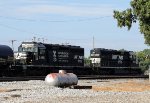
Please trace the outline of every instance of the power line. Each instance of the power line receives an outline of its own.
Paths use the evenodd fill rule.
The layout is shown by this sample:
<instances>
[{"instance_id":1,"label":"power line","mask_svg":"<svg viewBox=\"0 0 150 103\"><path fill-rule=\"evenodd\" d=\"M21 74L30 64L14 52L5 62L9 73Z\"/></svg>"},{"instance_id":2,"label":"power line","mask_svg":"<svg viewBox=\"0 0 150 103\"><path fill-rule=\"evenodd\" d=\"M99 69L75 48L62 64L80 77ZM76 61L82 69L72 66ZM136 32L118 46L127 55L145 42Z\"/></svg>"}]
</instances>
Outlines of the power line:
<instances>
[{"instance_id":1,"label":"power line","mask_svg":"<svg viewBox=\"0 0 150 103\"><path fill-rule=\"evenodd\" d=\"M70 20L42 20L30 19L18 18L12 17L0 16L0 18L2 18L14 20L22 21L35 22L39 22L37 21L44 22L77 22L90 21L97 20L108 17L112 17L110 16L106 16L94 18L86 18L82 19ZM33 32L21 29L8 25L4 24L0 22L0 26L1 26L11 29L21 32L25 32L31 34L37 35L37 33L33 33ZM38 36L40 36L39 34Z\"/></svg>"},{"instance_id":2,"label":"power line","mask_svg":"<svg viewBox=\"0 0 150 103\"><path fill-rule=\"evenodd\" d=\"M65 20L51 20L37 19L30 19L20 18L12 17L0 16L0 18L2 18L12 20L22 21L35 22L60 22L58 23L65 22L79 22L90 21L99 20L104 18L113 17L111 16L104 16L93 18L87 18L79 19Z\"/></svg>"},{"instance_id":3,"label":"power line","mask_svg":"<svg viewBox=\"0 0 150 103\"><path fill-rule=\"evenodd\" d=\"M18 28L8 25L4 24L0 22L0 26L3 27L7 28L20 32L22 32L35 35L38 36L44 36L37 33L31 31Z\"/></svg>"},{"instance_id":4,"label":"power line","mask_svg":"<svg viewBox=\"0 0 150 103\"><path fill-rule=\"evenodd\" d=\"M15 30L15 31L24 32L32 34L35 34L32 32L30 32L26 30L21 29L7 25L0 22L0 26L4 27Z\"/></svg>"},{"instance_id":5,"label":"power line","mask_svg":"<svg viewBox=\"0 0 150 103\"><path fill-rule=\"evenodd\" d=\"M2 18L12 20L25 21L37 21L33 19L28 19L20 18L12 17L0 16L0 18Z\"/></svg>"},{"instance_id":6,"label":"power line","mask_svg":"<svg viewBox=\"0 0 150 103\"><path fill-rule=\"evenodd\" d=\"M43 35L29 31L21 29L14 27L13 27L9 25L3 24L0 22L0 26L4 27L15 30L16 31L23 32L35 35L35 36L32 37L39 36L43 36ZM55 37L51 37L54 39L59 39L57 38L65 40L78 41L85 41L90 40L90 38L86 39L76 38L69 38ZM37 39L42 39L43 43L45 41L43 40L44 38L39 38ZM95 41L94 38L93 36L93 41ZM3 42L7 42L5 41L3 41ZM35 40L35 39L34 38L34 40ZM47 39L45 39L45 40L46 40ZM17 41L18 41L18 40L17 39ZM20 39L20 41L21 41L21 40ZM94 44L94 43L93 42L93 44ZM1 42L2 42L2 41L1 41Z\"/></svg>"}]
</instances>

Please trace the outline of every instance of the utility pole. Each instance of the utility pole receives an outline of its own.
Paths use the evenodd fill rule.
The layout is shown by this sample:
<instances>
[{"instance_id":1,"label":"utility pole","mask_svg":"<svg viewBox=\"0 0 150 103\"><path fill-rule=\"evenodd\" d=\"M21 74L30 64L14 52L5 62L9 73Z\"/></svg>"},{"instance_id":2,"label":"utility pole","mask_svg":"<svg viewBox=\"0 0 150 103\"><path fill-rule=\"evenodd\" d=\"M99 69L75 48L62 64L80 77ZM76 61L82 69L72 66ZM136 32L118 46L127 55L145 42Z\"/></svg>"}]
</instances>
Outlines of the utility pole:
<instances>
[{"instance_id":1,"label":"utility pole","mask_svg":"<svg viewBox=\"0 0 150 103\"><path fill-rule=\"evenodd\" d=\"M94 35L93 38L93 50L95 45Z\"/></svg>"},{"instance_id":2,"label":"utility pole","mask_svg":"<svg viewBox=\"0 0 150 103\"><path fill-rule=\"evenodd\" d=\"M69 42L65 42L65 45L69 45Z\"/></svg>"},{"instance_id":3,"label":"utility pole","mask_svg":"<svg viewBox=\"0 0 150 103\"><path fill-rule=\"evenodd\" d=\"M38 38L38 42L40 42L40 38Z\"/></svg>"},{"instance_id":4,"label":"utility pole","mask_svg":"<svg viewBox=\"0 0 150 103\"><path fill-rule=\"evenodd\" d=\"M12 49L14 52L14 42L17 40L11 40L12 45Z\"/></svg>"},{"instance_id":5,"label":"utility pole","mask_svg":"<svg viewBox=\"0 0 150 103\"><path fill-rule=\"evenodd\" d=\"M38 42L40 42L44 43L48 40L44 38L38 38L38 40L37 38Z\"/></svg>"},{"instance_id":6,"label":"utility pole","mask_svg":"<svg viewBox=\"0 0 150 103\"><path fill-rule=\"evenodd\" d=\"M42 38L42 42L44 43L44 38Z\"/></svg>"},{"instance_id":7,"label":"utility pole","mask_svg":"<svg viewBox=\"0 0 150 103\"><path fill-rule=\"evenodd\" d=\"M33 42L36 42L36 37L34 35L33 39Z\"/></svg>"}]
</instances>

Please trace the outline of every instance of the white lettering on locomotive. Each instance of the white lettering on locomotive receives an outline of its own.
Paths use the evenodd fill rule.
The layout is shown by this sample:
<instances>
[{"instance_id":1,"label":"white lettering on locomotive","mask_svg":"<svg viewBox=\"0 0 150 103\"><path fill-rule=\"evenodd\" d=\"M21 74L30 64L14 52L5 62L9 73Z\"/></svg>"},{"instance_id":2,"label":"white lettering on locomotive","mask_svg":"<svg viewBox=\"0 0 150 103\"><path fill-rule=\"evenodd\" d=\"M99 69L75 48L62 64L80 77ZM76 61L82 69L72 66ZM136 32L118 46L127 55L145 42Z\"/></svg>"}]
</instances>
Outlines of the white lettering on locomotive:
<instances>
[{"instance_id":1,"label":"white lettering on locomotive","mask_svg":"<svg viewBox=\"0 0 150 103\"><path fill-rule=\"evenodd\" d=\"M78 59L78 55L76 55L75 54L74 59Z\"/></svg>"},{"instance_id":2,"label":"white lettering on locomotive","mask_svg":"<svg viewBox=\"0 0 150 103\"><path fill-rule=\"evenodd\" d=\"M78 59L83 60L84 58L84 56L78 55L74 55L74 59Z\"/></svg>"},{"instance_id":3,"label":"white lettering on locomotive","mask_svg":"<svg viewBox=\"0 0 150 103\"><path fill-rule=\"evenodd\" d=\"M112 55L112 59L114 60L119 59L119 60L123 60L123 56L121 55Z\"/></svg>"},{"instance_id":4,"label":"white lettering on locomotive","mask_svg":"<svg viewBox=\"0 0 150 103\"><path fill-rule=\"evenodd\" d=\"M74 59L77 60L78 63L83 63L84 56L78 55L74 55Z\"/></svg>"},{"instance_id":5,"label":"white lettering on locomotive","mask_svg":"<svg viewBox=\"0 0 150 103\"><path fill-rule=\"evenodd\" d=\"M56 55L56 51L53 51L53 61L56 62L57 60Z\"/></svg>"},{"instance_id":6,"label":"white lettering on locomotive","mask_svg":"<svg viewBox=\"0 0 150 103\"><path fill-rule=\"evenodd\" d=\"M58 52L58 57L61 58L68 58L69 57L69 53L67 52Z\"/></svg>"},{"instance_id":7,"label":"white lettering on locomotive","mask_svg":"<svg viewBox=\"0 0 150 103\"><path fill-rule=\"evenodd\" d=\"M92 63L100 63L101 62L101 58L92 58L90 59Z\"/></svg>"},{"instance_id":8,"label":"white lettering on locomotive","mask_svg":"<svg viewBox=\"0 0 150 103\"><path fill-rule=\"evenodd\" d=\"M79 56L79 59L82 59L80 60L84 59L83 56Z\"/></svg>"}]
</instances>

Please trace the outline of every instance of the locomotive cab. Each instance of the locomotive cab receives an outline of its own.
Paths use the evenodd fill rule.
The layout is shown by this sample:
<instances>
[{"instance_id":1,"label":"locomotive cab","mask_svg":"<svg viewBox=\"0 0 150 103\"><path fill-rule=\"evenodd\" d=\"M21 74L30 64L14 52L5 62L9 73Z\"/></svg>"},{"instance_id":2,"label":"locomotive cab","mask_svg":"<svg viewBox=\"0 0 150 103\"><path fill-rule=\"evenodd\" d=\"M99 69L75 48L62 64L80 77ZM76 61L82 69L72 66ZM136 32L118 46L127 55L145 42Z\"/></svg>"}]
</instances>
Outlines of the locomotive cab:
<instances>
[{"instance_id":1,"label":"locomotive cab","mask_svg":"<svg viewBox=\"0 0 150 103\"><path fill-rule=\"evenodd\" d=\"M44 63L45 61L45 46L40 43L34 42L24 42L19 46L18 50L19 51L14 54L15 56L16 65L17 64L33 65L38 64L40 61L40 63Z\"/></svg>"},{"instance_id":2,"label":"locomotive cab","mask_svg":"<svg viewBox=\"0 0 150 103\"><path fill-rule=\"evenodd\" d=\"M90 62L91 60L90 65L93 67L101 67L101 62L100 51L98 54L98 51L94 49L90 51Z\"/></svg>"}]
</instances>

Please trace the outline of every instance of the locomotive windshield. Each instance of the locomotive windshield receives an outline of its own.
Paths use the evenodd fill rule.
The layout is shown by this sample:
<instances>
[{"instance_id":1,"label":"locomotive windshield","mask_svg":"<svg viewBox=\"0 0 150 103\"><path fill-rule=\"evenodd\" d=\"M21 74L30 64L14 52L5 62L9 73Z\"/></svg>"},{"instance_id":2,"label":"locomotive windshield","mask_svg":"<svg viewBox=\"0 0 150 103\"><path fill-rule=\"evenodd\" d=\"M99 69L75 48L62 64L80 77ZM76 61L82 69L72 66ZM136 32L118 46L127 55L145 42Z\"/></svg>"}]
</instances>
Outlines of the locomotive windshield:
<instances>
[{"instance_id":1,"label":"locomotive windshield","mask_svg":"<svg viewBox=\"0 0 150 103\"><path fill-rule=\"evenodd\" d=\"M19 52L37 52L37 49L34 47L26 47L28 48L24 47L20 47L19 50Z\"/></svg>"},{"instance_id":2,"label":"locomotive windshield","mask_svg":"<svg viewBox=\"0 0 150 103\"><path fill-rule=\"evenodd\" d=\"M23 44L18 48L19 50L17 51L22 52L37 52L38 51L36 47L32 44Z\"/></svg>"}]
</instances>

